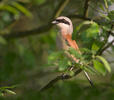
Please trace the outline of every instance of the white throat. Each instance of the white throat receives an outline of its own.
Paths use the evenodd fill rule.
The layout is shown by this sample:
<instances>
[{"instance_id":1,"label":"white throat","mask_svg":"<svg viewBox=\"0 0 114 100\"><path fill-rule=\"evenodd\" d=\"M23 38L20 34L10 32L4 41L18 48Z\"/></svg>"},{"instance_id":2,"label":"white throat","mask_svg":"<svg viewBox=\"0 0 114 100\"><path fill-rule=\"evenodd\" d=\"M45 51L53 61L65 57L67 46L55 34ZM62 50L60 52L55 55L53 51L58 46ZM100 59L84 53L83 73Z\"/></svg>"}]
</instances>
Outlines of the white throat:
<instances>
[{"instance_id":1,"label":"white throat","mask_svg":"<svg viewBox=\"0 0 114 100\"><path fill-rule=\"evenodd\" d=\"M67 25L63 23L59 23L57 26L60 28L60 32L65 35L69 34L72 35L73 29L72 25Z\"/></svg>"}]
</instances>

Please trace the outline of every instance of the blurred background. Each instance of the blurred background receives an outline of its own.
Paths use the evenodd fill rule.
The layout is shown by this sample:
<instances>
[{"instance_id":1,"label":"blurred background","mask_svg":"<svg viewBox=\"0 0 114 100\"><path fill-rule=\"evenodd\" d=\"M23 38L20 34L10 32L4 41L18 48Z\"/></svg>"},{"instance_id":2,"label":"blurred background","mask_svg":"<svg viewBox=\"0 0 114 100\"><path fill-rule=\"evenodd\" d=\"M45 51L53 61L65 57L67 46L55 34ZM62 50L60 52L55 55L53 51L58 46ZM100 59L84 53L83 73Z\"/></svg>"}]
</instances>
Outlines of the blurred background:
<instances>
[{"instance_id":1,"label":"blurred background","mask_svg":"<svg viewBox=\"0 0 114 100\"><path fill-rule=\"evenodd\" d=\"M114 100L114 0L0 0L0 100L103 100ZM83 72L80 73L76 76L70 79L57 81L54 85L47 89L41 92L38 91L42 88L57 76L60 72L56 69L59 67L52 64L53 60L52 59L59 55L56 54L57 50L56 45L56 36L58 29L54 26L52 26L51 21L57 17L62 15L63 16L68 16L72 20L74 28L73 37L78 43L80 48L86 48L89 50L93 50L104 57L108 62L111 68L111 72L109 74L105 68L95 67L99 74L93 74L89 73L90 77L94 84L95 84L96 88L92 88L86 78Z\"/></svg>"}]
</instances>

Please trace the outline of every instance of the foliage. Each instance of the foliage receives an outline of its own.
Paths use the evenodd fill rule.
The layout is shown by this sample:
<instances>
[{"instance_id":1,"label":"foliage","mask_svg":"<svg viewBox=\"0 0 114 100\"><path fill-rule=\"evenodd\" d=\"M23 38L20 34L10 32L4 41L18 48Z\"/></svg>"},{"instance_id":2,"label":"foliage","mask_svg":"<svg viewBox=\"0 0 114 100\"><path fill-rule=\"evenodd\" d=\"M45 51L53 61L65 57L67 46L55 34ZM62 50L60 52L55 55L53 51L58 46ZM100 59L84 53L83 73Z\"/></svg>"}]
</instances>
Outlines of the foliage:
<instances>
[{"instance_id":1,"label":"foliage","mask_svg":"<svg viewBox=\"0 0 114 100\"><path fill-rule=\"evenodd\" d=\"M113 66L114 62L113 60L114 52L113 40L114 32L113 33L114 25L114 10L112 10L113 6L113 0L94 1L90 0L77 0L11 0L2 0L0 3L0 65L0 100L16 100L20 99L25 100L33 100L41 99L45 100L52 99L56 100L60 99L71 100L75 98L78 100L85 99L90 100L103 99L108 99L112 100L114 89L114 70ZM72 20L74 25L74 30L73 37L79 45L81 54L72 48L66 51L57 51L56 46L56 37L57 31L54 27L52 28L51 22L55 16L59 15L69 16ZM75 76L75 72L78 68L84 71L88 72L91 79L95 84L95 88L88 87L89 83L82 73L79 74L78 77L65 81L56 82L56 84L49 89L43 92L39 93L40 88L44 87L51 80L58 74L67 74L71 77ZM79 60L79 63L76 63L67 57L65 56L65 52L68 52ZM15 86L15 84L21 85L19 87ZM72 71L71 68L75 68ZM82 13L87 12L84 14Z\"/></svg>"},{"instance_id":2,"label":"foliage","mask_svg":"<svg viewBox=\"0 0 114 100\"><path fill-rule=\"evenodd\" d=\"M5 94L9 94L16 95L16 93L10 89L12 89L16 87L14 86L8 86L10 87L6 86L8 87L1 87L0 90L0 96L4 96Z\"/></svg>"}]
</instances>

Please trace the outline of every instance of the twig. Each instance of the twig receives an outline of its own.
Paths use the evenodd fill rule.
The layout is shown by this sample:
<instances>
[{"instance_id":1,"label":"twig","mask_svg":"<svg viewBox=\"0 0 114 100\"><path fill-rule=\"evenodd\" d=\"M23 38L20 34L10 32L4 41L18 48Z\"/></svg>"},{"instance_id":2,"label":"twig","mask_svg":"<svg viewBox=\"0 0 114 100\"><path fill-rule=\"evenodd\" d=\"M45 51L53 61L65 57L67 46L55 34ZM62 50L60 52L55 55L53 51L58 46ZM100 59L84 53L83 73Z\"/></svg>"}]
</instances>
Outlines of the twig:
<instances>
[{"instance_id":1,"label":"twig","mask_svg":"<svg viewBox=\"0 0 114 100\"><path fill-rule=\"evenodd\" d=\"M111 43L107 44L109 45L108 47L106 46L105 48L105 46L108 41L109 36L111 35L112 31L114 25L112 24L110 29L111 30L107 32L107 36L105 40L104 41L104 46L103 44L97 52L96 55L102 55L102 54L104 51L105 50L110 47L111 45L110 46L109 44Z\"/></svg>"},{"instance_id":2,"label":"twig","mask_svg":"<svg viewBox=\"0 0 114 100\"><path fill-rule=\"evenodd\" d=\"M59 8L56 13L55 16L56 17L58 17L61 13L70 0L62 0L62 2L60 4Z\"/></svg>"},{"instance_id":3,"label":"twig","mask_svg":"<svg viewBox=\"0 0 114 100\"><path fill-rule=\"evenodd\" d=\"M114 36L114 33L112 32L111 31L111 35Z\"/></svg>"},{"instance_id":4,"label":"twig","mask_svg":"<svg viewBox=\"0 0 114 100\"><path fill-rule=\"evenodd\" d=\"M66 15L70 18L76 18L84 20L93 20L90 18L88 18L81 15L77 15L76 14L72 15Z\"/></svg>"},{"instance_id":5,"label":"twig","mask_svg":"<svg viewBox=\"0 0 114 100\"><path fill-rule=\"evenodd\" d=\"M94 86L94 85L89 76L87 72L85 70L84 73L89 82L92 87Z\"/></svg>"},{"instance_id":6,"label":"twig","mask_svg":"<svg viewBox=\"0 0 114 100\"><path fill-rule=\"evenodd\" d=\"M88 17L88 13L89 1L91 0L85 0L84 9L83 17L84 15L84 17Z\"/></svg>"},{"instance_id":7,"label":"twig","mask_svg":"<svg viewBox=\"0 0 114 100\"><path fill-rule=\"evenodd\" d=\"M7 34L5 34L5 33L0 35L1 36L7 39L10 39L15 38L13 39L17 38L21 38L33 35L37 35L41 34L50 30L52 26L51 22L52 20L54 18L50 18L52 19L49 21L50 22L46 24L39 27L35 29L26 31L18 32L11 32ZM78 18L84 20L91 20L91 18L86 18L80 15L68 15L68 17L73 18Z\"/></svg>"},{"instance_id":8,"label":"twig","mask_svg":"<svg viewBox=\"0 0 114 100\"><path fill-rule=\"evenodd\" d=\"M41 87L40 91L43 91L53 86L56 82L60 80L64 80L72 78L77 75L82 71L82 69L78 69L77 71L76 69L74 76L66 75L68 74L63 74L59 75L52 80L46 85L42 88Z\"/></svg>"},{"instance_id":9,"label":"twig","mask_svg":"<svg viewBox=\"0 0 114 100\"><path fill-rule=\"evenodd\" d=\"M39 27L36 29L26 31L20 32L13 32L6 34L0 35L1 36L7 39L14 38L20 38L32 35L40 34L45 32L49 30L52 26L51 24L48 24L44 25L40 27Z\"/></svg>"},{"instance_id":10,"label":"twig","mask_svg":"<svg viewBox=\"0 0 114 100\"><path fill-rule=\"evenodd\" d=\"M88 18L88 12L89 8L88 10L89 6L89 1L91 0L85 0L84 9L83 16L84 18ZM93 85L93 83L90 78L87 72L85 70L84 73L86 77L91 85L92 87ZM91 20L90 18L89 20Z\"/></svg>"},{"instance_id":11,"label":"twig","mask_svg":"<svg viewBox=\"0 0 114 100\"><path fill-rule=\"evenodd\" d=\"M107 49L111 46L112 46L113 42L114 44L114 39L109 43L102 49L101 50L99 54L100 55Z\"/></svg>"},{"instance_id":12,"label":"twig","mask_svg":"<svg viewBox=\"0 0 114 100\"><path fill-rule=\"evenodd\" d=\"M50 22L46 24L41 26L36 29L26 31L20 32L13 32L6 34L0 35L1 36L7 39L14 38L19 38L28 36L33 35L40 34L46 32L51 29L52 25L51 23L52 19L58 16L59 16L59 15L62 11L69 1L70 0L62 0L59 4L55 11L54 12L54 13L50 21L48 21Z\"/></svg>"}]
</instances>

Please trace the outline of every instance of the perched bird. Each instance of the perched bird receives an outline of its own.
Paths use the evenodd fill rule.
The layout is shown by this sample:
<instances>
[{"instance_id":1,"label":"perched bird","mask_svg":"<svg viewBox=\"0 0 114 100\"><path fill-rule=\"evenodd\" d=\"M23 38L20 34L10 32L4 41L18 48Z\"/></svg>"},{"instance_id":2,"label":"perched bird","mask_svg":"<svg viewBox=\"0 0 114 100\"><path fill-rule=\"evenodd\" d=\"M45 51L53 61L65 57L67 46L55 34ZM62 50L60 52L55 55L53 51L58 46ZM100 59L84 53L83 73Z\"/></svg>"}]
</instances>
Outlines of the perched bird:
<instances>
[{"instance_id":1,"label":"perched bird","mask_svg":"<svg viewBox=\"0 0 114 100\"><path fill-rule=\"evenodd\" d=\"M53 21L52 22L52 23L57 25L59 27L60 31L57 35L56 41L57 45L57 46L59 49L68 50L70 46L71 47L74 48L76 50L80 53L81 53L77 44L75 40L72 40L73 26L71 21L68 17L62 16L61 16L57 18ZM72 55L67 52L65 52L67 56L77 63L80 61L77 59Z\"/></svg>"},{"instance_id":2,"label":"perched bird","mask_svg":"<svg viewBox=\"0 0 114 100\"><path fill-rule=\"evenodd\" d=\"M79 63L79 59L78 59L72 55L68 52L67 52L70 46L71 47L73 48L81 54L81 53L77 44L75 40L72 40L73 26L71 21L68 17L62 16L61 16L57 18L53 21L52 20L52 24L55 24L59 27L60 31L57 35L56 41L57 45L58 48L61 49L65 50L66 52L64 53L76 63ZM88 75L86 71L84 71L85 75L92 86L93 86L93 85L92 81L91 81L89 76Z\"/></svg>"}]
</instances>

